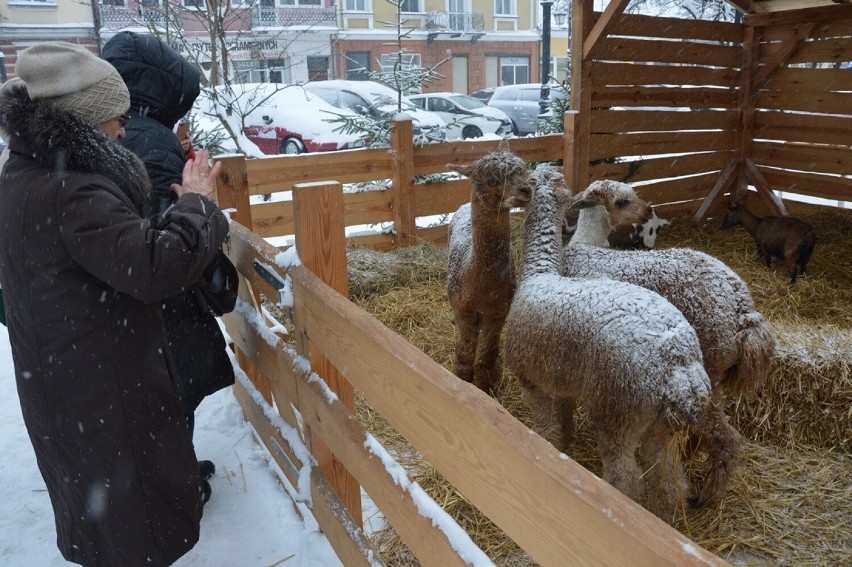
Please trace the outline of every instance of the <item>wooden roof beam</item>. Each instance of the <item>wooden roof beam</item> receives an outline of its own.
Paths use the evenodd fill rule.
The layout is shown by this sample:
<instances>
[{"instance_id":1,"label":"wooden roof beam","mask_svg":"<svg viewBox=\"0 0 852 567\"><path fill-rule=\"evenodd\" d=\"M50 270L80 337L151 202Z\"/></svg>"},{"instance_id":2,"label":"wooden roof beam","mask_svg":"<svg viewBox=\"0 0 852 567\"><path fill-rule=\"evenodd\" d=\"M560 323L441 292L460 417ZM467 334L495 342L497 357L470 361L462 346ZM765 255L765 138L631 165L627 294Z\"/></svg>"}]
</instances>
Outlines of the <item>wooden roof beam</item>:
<instances>
[{"instance_id":1,"label":"wooden roof beam","mask_svg":"<svg viewBox=\"0 0 852 567\"><path fill-rule=\"evenodd\" d=\"M591 59L595 51L599 48L602 39L607 35L608 31L618 20L623 13L630 0L612 0L608 5L602 16L598 19L583 45L583 61L585 62Z\"/></svg>"},{"instance_id":2,"label":"wooden roof beam","mask_svg":"<svg viewBox=\"0 0 852 567\"><path fill-rule=\"evenodd\" d=\"M786 25L802 23L819 22L827 20L839 20L852 18L852 3L838 3L825 6L779 11L756 13L744 16L744 24L751 26L763 26Z\"/></svg>"},{"instance_id":3,"label":"wooden roof beam","mask_svg":"<svg viewBox=\"0 0 852 567\"><path fill-rule=\"evenodd\" d=\"M734 7L741 12L745 14L749 14L762 13L766 11L766 9L758 4L750 0L725 0L726 2Z\"/></svg>"}]
</instances>

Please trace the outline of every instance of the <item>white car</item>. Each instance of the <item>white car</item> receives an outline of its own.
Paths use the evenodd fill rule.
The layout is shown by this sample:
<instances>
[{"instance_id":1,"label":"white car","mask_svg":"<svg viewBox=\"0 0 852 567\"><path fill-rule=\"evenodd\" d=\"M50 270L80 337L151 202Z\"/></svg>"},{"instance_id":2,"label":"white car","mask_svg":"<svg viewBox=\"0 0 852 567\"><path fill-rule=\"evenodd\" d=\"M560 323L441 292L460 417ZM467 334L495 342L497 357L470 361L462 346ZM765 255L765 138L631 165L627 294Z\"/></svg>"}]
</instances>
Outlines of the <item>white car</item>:
<instances>
[{"instance_id":1,"label":"white car","mask_svg":"<svg viewBox=\"0 0 852 567\"><path fill-rule=\"evenodd\" d=\"M308 82L303 85L305 90L319 97L337 108L350 110L379 119L390 115L396 115L398 111L397 103L399 95L396 91L380 83L372 81L326 80ZM402 111L411 116L415 138L427 142L438 142L446 139L445 123L437 114L423 110L411 103L407 97L402 96Z\"/></svg>"},{"instance_id":2,"label":"white car","mask_svg":"<svg viewBox=\"0 0 852 567\"><path fill-rule=\"evenodd\" d=\"M411 102L420 108L436 113L447 123L447 139L463 139L478 138L486 134L495 134L502 137L506 137L512 134L512 122L504 112L496 108L491 108L479 100L469 95L449 92L439 92L414 95L408 97Z\"/></svg>"}]
</instances>

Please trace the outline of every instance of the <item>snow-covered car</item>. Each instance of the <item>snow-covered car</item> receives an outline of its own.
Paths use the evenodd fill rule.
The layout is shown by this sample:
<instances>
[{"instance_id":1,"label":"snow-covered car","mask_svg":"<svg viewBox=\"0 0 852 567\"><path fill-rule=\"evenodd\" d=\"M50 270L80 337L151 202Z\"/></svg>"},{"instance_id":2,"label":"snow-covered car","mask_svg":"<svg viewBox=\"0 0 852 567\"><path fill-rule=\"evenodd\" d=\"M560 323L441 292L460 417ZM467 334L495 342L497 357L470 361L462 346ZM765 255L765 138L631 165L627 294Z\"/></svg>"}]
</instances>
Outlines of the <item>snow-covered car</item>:
<instances>
[{"instance_id":1,"label":"snow-covered car","mask_svg":"<svg viewBox=\"0 0 852 567\"><path fill-rule=\"evenodd\" d=\"M508 115L513 124L513 130L516 135L524 135L537 132L536 120L540 118L541 83L522 84L508 85L497 87L488 103L489 107L500 109ZM548 91L549 103L551 108L557 98L567 99L567 92L558 85L548 85Z\"/></svg>"},{"instance_id":2,"label":"snow-covered car","mask_svg":"<svg viewBox=\"0 0 852 567\"><path fill-rule=\"evenodd\" d=\"M473 97L465 94L448 92L440 92L414 95L408 97L411 102L418 107L435 113L447 123L447 139L463 139L478 138L486 134L495 134L502 137L510 136L512 132L512 122L503 111L490 107Z\"/></svg>"},{"instance_id":3,"label":"snow-covered car","mask_svg":"<svg viewBox=\"0 0 852 567\"><path fill-rule=\"evenodd\" d=\"M396 91L380 83L372 81L328 80L308 82L303 85L304 89L318 96L337 108L349 110L381 120L388 115L396 115L398 111L397 103L399 95ZM403 96L401 100L403 112L411 116L415 139L426 142L436 142L445 140L445 122L436 114L420 109Z\"/></svg>"},{"instance_id":4,"label":"snow-covered car","mask_svg":"<svg viewBox=\"0 0 852 567\"><path fill-rule=\"evenodd\" d=\"M217 92L221 103L234 105L235 113L234 124L239 124L239 116L243 116L243 134L265 154L270 155L333 151L364 146L364 135L341 132L341 123L334 123L342 116L356 116L351 111L334 107L319 97L305 90L300 86L269 83L247 83L233 85L228 89L219 86ZM208 94L203 92L194 106L195 114L206 117L208 122L218 120L212 115L212 103Z\"/></svg>"}]
</instances>

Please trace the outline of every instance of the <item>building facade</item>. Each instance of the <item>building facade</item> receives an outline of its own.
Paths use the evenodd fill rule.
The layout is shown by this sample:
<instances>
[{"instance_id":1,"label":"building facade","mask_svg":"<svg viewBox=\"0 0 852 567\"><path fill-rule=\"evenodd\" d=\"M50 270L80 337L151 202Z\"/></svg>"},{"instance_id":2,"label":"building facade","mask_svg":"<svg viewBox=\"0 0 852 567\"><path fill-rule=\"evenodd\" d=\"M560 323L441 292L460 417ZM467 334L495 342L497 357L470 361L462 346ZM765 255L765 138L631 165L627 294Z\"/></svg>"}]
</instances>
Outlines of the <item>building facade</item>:
<instances>
[{"instance_id":1,"label":"building facade","mask_svg":"<svg viewBox=\"0 0 852 567\"><path fill-rule=\"evenodd\" d=\"M209 13L207 0L0 0L0 47L7 76L13 75L17 53L36 42L61 40L86 45L97 53L104 42L123 29L147 34L153 30L209 72L224 74L239 82L269 82L298 83L329 78L366 79L369 73L392 70L403 46L402 67L410 69L435 68L441 77L422 88L429 91L448 90L467 93L491 86L539 81L539 6L536 0L401 0L399 7L388 0L241 0L221 1L228 9ZM229 50L229 69L212 69L216 52L224 46Z\"/></svg>"}]
</instances>

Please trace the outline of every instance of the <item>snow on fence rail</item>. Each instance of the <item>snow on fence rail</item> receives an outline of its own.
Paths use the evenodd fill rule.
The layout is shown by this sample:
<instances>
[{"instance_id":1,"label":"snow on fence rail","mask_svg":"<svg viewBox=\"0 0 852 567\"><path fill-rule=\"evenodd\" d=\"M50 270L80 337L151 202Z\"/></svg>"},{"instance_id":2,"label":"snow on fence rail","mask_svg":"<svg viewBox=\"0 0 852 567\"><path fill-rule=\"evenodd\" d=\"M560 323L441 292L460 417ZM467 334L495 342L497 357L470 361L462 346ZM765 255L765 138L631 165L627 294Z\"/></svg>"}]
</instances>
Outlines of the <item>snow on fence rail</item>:
<instances>
[{"instance_id":1,"label":"snow on fence rail","mask_svg":"<svg viewBox=\"0 0 852 567\"><path fill-rule=\"evenodd\" d=\"M384 563L361 529L360 485L422 564L447 565L483 564L481 551L449 524L433 520L442 514L400 478L375 445L372 434L354 418L353 387L461 493L543 566L572 564L691 565L725 565L723 560L701 548L544 441L483 392L456 377L342 295L340 274L346 274L342 187L335 183L314 183L295 187L294 208L310 222L295 226L299 262L282 261L282 252L234 221L227 253L242 274L240 297L257 310L239 309L223 317L241 366L251 381L240 380L234 387L236 397L274 459L300 495L310 491L306 503L345 565L375 565ZM291 341L271 340L270 331L283 328L278 321L258 324L261 293L289 313L293 329ZM301 443L281 432L302 431ZM311 448L313 459L304 458L302 444Z\"/></svg>"}]
</instances>

